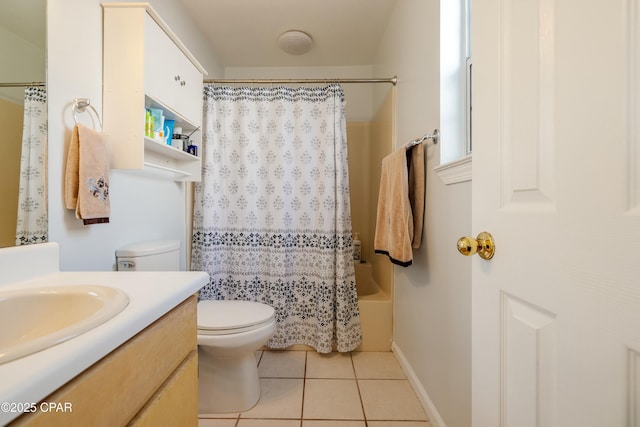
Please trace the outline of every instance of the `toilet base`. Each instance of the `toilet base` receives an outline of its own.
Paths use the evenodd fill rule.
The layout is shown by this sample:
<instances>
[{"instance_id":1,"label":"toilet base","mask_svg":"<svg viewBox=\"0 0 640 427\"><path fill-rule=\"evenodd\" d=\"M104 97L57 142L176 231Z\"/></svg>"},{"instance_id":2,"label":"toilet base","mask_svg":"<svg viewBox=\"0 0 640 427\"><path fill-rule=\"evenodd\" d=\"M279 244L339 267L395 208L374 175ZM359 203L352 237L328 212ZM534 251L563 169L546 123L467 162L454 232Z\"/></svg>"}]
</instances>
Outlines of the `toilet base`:
<instances>
[{"instance_id":1,"label":"toilet base","mask_svg":"<svg viewBox=\"0 0 640 427\"><path fill-rule=\"evenodd\" d=\"M204 346L199 346L199 376L198 380L199 396L199 414L214 413L241 412L253 408L260 398L260 385L256 359L254 352L241 354L235 353L232 358L227 355L219 356L216 351Z\"/></svg>"}]
</instances>

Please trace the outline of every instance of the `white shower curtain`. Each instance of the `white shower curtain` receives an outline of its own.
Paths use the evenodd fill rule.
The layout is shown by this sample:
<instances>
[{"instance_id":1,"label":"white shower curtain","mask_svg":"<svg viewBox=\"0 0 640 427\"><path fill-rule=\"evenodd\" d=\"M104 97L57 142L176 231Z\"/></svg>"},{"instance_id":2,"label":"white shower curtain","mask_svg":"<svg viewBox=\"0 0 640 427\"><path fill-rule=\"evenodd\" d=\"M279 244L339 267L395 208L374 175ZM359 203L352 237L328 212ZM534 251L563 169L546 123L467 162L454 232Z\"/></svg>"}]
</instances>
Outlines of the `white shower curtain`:
<instances>
[{"instance_id":1,"label":"white shower curtain","mask_svg":"<svg viewBox=\"0 0 640 427\"><path fill-rule=\"evenodd\" d=\"M47 180L46 176L47 164L47 93L45 88L35 87L26 87L24 101L24 115L18 203L18 210L16 230L16 245L23 245L46 242L48 238L47 191Z\"/></svg>"},{"instance_id":2,"label":"white shower curtain","mask_svg":"<svg viewBox=\"0 0 640 427\"><path fill-rule=\"evenodd\" d=\"M321 352L353 350L360 344L361 336L352 254L344 94L339 84L320 88L291 88L205 87L202 181L196 186L192 256L192 269L209 272L212 281L200 291L200 299L232 299L265 302L276 309L277 331L267 345L272 348L283 348L296 344L306 344Z\"/></svg>"}]
</instances>

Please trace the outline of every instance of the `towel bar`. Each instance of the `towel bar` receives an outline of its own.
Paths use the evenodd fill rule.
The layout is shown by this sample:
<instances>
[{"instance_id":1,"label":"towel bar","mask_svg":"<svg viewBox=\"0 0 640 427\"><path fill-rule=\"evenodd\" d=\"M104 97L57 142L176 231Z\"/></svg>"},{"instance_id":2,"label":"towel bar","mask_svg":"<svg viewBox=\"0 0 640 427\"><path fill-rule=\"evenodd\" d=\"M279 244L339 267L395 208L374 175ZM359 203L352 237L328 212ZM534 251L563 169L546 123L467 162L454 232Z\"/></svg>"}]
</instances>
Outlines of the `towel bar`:
<instances>
[{"instance_id":1,"label":"towel bar","mask_svg":"<svg viewBox=\"0 0 640 427\"><path fill-rule=\"evenodd\" d=\"M426 134L421 137L414 140L413 140L407 144L406 148L410 148L423 142L426 140L431 139L435 145L439 143L439 130L435 128L432 134Z\"/></svg>"}]
</instances>

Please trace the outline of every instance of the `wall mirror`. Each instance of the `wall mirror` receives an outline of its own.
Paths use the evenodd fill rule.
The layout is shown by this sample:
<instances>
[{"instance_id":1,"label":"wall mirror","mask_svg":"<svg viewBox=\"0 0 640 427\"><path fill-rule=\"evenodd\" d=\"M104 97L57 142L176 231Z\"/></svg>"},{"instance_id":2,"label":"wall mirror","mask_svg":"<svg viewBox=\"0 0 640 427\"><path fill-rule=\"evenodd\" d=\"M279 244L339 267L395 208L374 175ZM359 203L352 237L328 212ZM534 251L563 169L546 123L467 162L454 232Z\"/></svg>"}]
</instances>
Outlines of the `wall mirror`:
<instances>
[{"instance_id":1,"label":"wall mirror","mask_svg":"<svg viewBox=\"0 0 640 427\"><path fill-rule=\"evenodd\" d=\"M17 244L39 243L47 240L46 165L46 136L47 130L46 83L46 0L2 0L0 19L0 127L2 134L0 141L0 247L13 246ZM29 148L23 150L25 143Z\"/></svg>"}]
</instances>

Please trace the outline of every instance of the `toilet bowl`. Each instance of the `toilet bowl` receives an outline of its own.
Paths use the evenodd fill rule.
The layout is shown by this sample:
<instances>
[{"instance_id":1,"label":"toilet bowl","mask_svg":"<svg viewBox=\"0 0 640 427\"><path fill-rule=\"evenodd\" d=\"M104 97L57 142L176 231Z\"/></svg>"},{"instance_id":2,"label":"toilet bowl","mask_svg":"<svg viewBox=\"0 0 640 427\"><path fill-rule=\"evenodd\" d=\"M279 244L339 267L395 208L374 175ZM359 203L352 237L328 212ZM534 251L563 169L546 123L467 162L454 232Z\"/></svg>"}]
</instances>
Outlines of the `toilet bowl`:
<instances>
[{"instance_id":1,"label":"toilet bowl","mask_svg":"<svg viewBox=\"0 0 640 427\"><path fill-rule=\"evenodd\" d=\"M208 413L242 412L254 406L260 398L260 387L255 352L265 344L274 333L276 328L275 311L271 306L257 302L224 300L199 301L197 306L199 374L198 382L199 402L199 413ZM116 251L118 271L157 271L170 269L179 270L179 263L180 246L178 241L142 242L126 246Z\"/></svg>"},{"instance_id":2,"label":"toilet bowl","mask_svg":"<svg viewBox=\"0 0 640 427\"><path fill-rule=\"evenodd\" d=\"M260 388L255 351L262 347L274 333L276 328L275 309L265 304L246 301L211 300L198 302L199 409L200 413L240 412L248 410L258 402L260 395Z\"/></svg>"}]
</instances>

